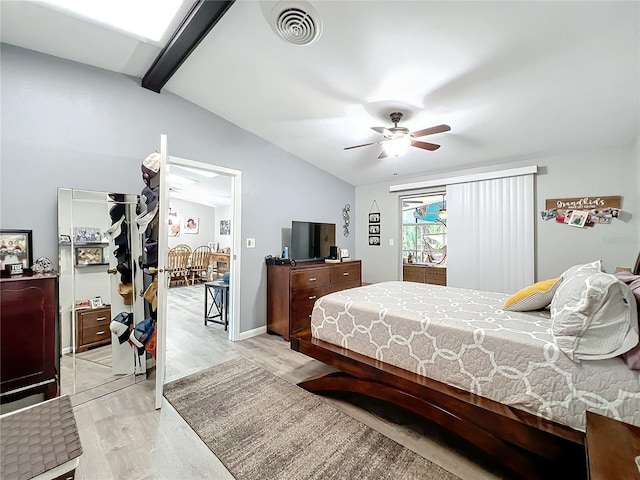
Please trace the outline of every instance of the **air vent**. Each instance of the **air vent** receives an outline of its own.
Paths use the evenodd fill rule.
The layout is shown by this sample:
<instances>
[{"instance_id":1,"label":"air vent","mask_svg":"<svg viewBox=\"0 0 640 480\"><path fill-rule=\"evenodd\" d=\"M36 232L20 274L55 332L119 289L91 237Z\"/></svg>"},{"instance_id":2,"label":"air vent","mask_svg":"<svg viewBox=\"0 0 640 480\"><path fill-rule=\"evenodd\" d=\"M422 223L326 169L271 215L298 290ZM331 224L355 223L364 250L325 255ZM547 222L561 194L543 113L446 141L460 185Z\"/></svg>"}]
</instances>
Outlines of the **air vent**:
<instances>
[{"instance_id":1,"label":"air vent","mask_svg":"<svg viewBox=\"0 0 640 480\"><path fill-rule=\"evenodd\" d=\"M280 38L289 43L296 45L308 45L314 43L320 36L322 29L321 24L316 13L311 6L300 2L293 3L289 2L281 2L274 8L272 18L272 28Z\"/></svg>"}]
</instances>

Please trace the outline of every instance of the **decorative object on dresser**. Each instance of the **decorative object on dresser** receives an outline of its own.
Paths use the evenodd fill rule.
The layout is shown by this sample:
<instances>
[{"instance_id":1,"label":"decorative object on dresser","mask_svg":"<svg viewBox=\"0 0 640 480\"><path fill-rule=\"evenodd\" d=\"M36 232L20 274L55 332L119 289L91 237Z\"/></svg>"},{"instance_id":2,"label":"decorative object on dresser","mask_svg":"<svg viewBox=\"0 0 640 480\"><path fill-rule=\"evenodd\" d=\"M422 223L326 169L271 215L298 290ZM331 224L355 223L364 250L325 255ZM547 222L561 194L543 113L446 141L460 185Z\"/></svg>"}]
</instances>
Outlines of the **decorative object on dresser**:
<instances>
[{"instance_id":1,"label":"decorative object on dresser","mask_svg":"<svg viewBox=\"0 0 640 480\"><path fill-rule=\"evenodd\" d=\"M302 331L310 328L310 317L315 301L326 294L361 286L361 261L355 260L350 262L340 263L319 263L311 262L294 265L285 265L267 264L267 332L282 335L287 342L292 333Z\"/></svg>"},{"instance_id":2,"label":"decorative object on dresser","mask_svg":"<svg viewBox=\"0 0 640 480\"><path fill-rule=\"evenodd\" d=\"M24 398L37 393L43 393L46 399L58 396L59 384L58 317L58 274L53 272L34 276L20 275L0 279L0 329L2 333L0 337L0 401L4 403Z\"/></svg>"},{"instance_id":3,"label":"decorative object on dresser","mask_svg":"<svg viewBox=\"0 0 640 480\"><path fill-rule=\"evenodd\" d=\"M76 351L79 353L87 350L93 347L105 345L111 343L111 336L109 326L111 319L111 307L107 305L97 308L78 310L76 312Z\"/></svg>"}]
</instances>

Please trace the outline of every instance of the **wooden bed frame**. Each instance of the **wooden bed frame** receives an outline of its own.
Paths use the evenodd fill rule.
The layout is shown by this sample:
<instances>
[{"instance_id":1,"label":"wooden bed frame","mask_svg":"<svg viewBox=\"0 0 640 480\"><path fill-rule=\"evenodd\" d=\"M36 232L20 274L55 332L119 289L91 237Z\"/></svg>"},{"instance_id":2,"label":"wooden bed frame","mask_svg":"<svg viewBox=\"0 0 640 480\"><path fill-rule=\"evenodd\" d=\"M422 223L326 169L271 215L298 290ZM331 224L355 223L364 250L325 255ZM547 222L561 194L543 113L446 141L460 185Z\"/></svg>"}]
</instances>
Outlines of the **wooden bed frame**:
<instances>
[{"instance_id":1,"label":"wooden bed frame","mask_svg":"<svg viewBox=\"0 0 640 480\"><path fill-rule=\"evenodd\" d=\"M533 479L586 479L585 434L564 425L544 419L528 413L365 356L312 337L308 330L291 335L291 349L303 353L340 371L302 381L299 386L313 393L346 392L358 393L395 404L438 424L474 445L490 457L491 461L522 478Z\"/></svg>"}]
</instances>

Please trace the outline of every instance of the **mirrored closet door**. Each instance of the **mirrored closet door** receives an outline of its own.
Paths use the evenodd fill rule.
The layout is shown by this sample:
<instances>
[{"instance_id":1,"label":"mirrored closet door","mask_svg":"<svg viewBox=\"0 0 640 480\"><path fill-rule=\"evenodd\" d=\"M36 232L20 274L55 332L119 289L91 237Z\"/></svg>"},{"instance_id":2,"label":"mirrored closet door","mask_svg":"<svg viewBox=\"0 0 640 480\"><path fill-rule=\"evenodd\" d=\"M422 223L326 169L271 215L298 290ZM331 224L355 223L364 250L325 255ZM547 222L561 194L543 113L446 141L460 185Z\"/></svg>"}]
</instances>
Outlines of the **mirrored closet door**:
<instances>
[{"instance_id":1,"label":"mirrored closet door","mask_svg":"<svg viewBox=\"0 0 640 480\"><path fill-rule=\"evenodd\" d=\"M133 194L110 193L64 188L58 188L59 271L60 275L59 296L61 351L61 394L71 395L72 403L78 404L133 384L138 379L146 377L146 355L138 350L128 339L132 326L145 318L144 302L139 292L143 289L142 273L136 264L142 252L141 238L135 221L140 197Z\"/></svg>"}]
</instances>

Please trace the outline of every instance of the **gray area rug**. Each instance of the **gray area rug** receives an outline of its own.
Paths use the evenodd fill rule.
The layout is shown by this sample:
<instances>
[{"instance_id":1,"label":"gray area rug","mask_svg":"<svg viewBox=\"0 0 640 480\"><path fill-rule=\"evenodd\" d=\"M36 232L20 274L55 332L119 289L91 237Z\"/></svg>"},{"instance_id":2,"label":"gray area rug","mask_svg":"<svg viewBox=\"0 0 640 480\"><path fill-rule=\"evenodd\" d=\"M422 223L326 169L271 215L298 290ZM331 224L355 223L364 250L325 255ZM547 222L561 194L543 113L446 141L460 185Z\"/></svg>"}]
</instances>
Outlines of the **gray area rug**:
<instances>
[{"instance_id":1,"label":"gray area rug","mask_svg":"<svg viewBox=\"0 0 640 480\"><path fill-rule=\"evenodd\" d=\"M335 408L321 398L285 381L244 358L238 358L165 385L164 394L166 398L233 475L237 480L370 479L394 479L457 480L457 477Z\"/></svg>"}]
</instances>

